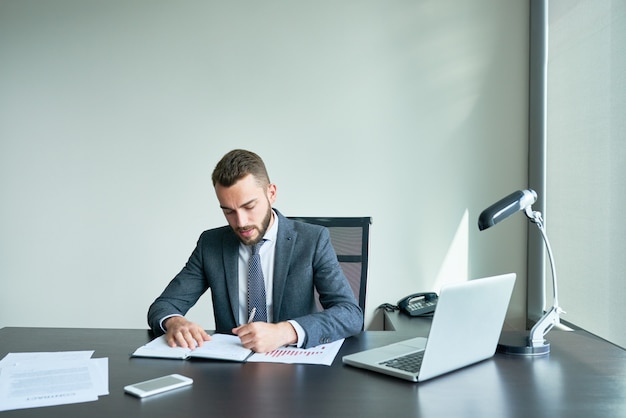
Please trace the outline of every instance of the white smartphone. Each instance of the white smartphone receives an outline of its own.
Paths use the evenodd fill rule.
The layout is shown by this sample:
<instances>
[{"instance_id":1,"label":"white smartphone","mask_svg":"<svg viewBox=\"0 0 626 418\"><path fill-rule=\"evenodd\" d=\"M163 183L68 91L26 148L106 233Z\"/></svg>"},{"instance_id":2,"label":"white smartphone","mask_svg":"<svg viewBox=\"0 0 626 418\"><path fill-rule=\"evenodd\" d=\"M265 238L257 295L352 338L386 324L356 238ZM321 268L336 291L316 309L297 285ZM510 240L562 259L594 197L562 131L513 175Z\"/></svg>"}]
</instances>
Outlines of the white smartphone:
<instances>
[{"instance_id":1,"label":"white smartphone","mask_svg":"<svg viewBox=\"0 0 626 418\"><path fill-rule=\"evenodd\" d=\"M191 385L194 381L190 378L177 374L172 374L170 375L161 377L129 385L124 387L125 392L137 397L142 398L146 397L181 387Z\"/></svg>"}]
</instances>

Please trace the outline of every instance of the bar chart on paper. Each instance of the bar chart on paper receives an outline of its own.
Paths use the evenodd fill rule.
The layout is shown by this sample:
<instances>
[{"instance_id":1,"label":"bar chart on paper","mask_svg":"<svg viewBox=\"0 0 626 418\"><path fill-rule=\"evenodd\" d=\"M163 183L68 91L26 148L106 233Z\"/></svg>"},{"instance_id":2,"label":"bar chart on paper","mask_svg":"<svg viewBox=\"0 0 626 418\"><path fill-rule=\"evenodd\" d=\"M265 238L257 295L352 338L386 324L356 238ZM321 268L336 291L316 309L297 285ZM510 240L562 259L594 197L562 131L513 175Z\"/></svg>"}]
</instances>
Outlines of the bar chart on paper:
<instances>
[{"instance_id":1,"label":"bar chart on paper","mask_svg":"<svg viewBox=\"0 0 626 418\"><path fill-rule=\"evenodd\" d=\"M308 349L289 347L282 347L266 353L256 353L248 358L247 362L269 362L278 363L301 364L310 364L331 365L343 343L343 339L331 343L319 345Z\"/></svg>"}]
</instances>

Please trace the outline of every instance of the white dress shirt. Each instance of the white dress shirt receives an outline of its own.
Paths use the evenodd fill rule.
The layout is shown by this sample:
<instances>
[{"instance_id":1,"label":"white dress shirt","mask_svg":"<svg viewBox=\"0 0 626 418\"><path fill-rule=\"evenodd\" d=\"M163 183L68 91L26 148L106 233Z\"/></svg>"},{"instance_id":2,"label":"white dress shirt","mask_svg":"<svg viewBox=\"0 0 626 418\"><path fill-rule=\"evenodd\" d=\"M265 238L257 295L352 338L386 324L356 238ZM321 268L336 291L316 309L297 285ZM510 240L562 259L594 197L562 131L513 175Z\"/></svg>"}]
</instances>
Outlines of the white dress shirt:
<instances>
[{"instance_id":1,"label":"white dress shirt","mask_svg":"<svg viewBox=\"0 0 626 418\"><path fill-rule=\"evenodd\" d=\"M261 261L261 266L265 283L267 311L267 322L273 322L273 282L276 242L279 224L278 216L273 212L274 221L272 225L266 232L263 238L265 242L260 248L259 253ZM251 247L240 243L239 248L238 266L239 294L239 323L244 324L248 321L247 300L248 264L251 253ZM289 321L296 331L298 338L297 347L301 347L304 342L305 332L303 328L294 320Z\"/></svg>"}]
</instances>

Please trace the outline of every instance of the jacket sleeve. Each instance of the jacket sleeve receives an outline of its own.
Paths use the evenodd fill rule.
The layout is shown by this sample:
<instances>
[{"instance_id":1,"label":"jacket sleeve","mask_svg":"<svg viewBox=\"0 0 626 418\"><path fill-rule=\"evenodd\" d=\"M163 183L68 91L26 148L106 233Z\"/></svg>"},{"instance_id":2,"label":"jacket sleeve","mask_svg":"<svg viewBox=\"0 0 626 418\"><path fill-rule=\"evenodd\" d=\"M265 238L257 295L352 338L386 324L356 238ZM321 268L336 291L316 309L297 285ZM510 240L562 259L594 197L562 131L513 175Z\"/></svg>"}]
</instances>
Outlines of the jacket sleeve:
<instances>
[{"instance_id":1,"label":"jacket sleeve","mask_svg":"<svg viewBox=\"0 0 626 418\"><path fill-rule=\"evenodd\" d=\"M201 236L196 246L189 259L181 271L175 276L162 293L150 306L148 312L148 325L157 336L163 334L160 323L165 317L176 315L180 315L184 316L188 311L208 289L208 283L204 275L202 265Z\"/></svg>"},{"instance_id":2,"label":"jacket sleeve","mask_svg":"<svg viewBox=\"0 0 626 418\"><path fill-rule=\"evenodd\" d=\"M319 295L319 301L323 308L322 312L317 312L294 318L306 332L306 336L303 346L306 348L348 337L357 334L363 330L363 313L338 262L336 254L331 244L329 231L325 228L319 228L312 259L312 268L313 282L315 289Z\"/></svg>"}]
</instances>

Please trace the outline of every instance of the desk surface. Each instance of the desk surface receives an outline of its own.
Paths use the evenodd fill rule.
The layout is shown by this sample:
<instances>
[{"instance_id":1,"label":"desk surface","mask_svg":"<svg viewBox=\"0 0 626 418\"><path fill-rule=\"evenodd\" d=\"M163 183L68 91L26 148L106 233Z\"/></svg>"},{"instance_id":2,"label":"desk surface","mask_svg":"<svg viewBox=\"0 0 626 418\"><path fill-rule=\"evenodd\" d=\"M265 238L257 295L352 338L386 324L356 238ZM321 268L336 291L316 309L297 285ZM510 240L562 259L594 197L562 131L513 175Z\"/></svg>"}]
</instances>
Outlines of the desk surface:
<instances>
[{"instance_id":1,"label":"desk surface","mask_svg":"<svg viewBox=\"0 0 626 418\"><path fill-rule=\"evenodd\" d=\"M253 363L246 364L200 360L167 360L130 358L129 353L150 339L149 332L140 330L18 328L2 328L0 332L0 359L8 352L73 350L95 350L94 357L109 357L109 394L95 402L2 412L1 417L166 417L226 416L239 417L374 417L400 415L408 416L501 417L562 417L626 416L626 351L582 331L569 332L553 331L549 334L552 349L549 356L538 358L519 358L497 354L491 359L423 383L416 384L343 365L340 360L342 355L408 338L413 335L396 331L370 331L346 340L332 366ZM124 385L172 373L178 373L192 377L195 381L192 387L142 400L123 394Z\"/></svg>"}]
</instances>

